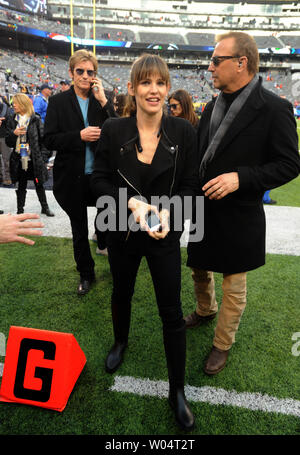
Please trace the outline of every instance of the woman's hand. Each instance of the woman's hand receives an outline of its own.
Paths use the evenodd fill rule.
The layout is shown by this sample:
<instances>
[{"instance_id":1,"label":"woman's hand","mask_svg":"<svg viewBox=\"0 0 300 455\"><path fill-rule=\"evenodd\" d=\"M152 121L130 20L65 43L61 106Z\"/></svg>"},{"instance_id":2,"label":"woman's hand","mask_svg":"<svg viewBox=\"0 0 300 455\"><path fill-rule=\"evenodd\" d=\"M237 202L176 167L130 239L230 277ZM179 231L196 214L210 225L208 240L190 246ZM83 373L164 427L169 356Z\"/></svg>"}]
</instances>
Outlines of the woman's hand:
<instances>
[{"instance_id":1,"label":"woman's hand","mask_svg":"<svg viewBox=\"0 0 300 455\"><path fill-rule=\"evenodd\" d=\"M140 224L141 228L147 232L149 236L157 240L165 238L169 231L169 210L163 209L160 213L156 206L147 203L133 197L128 201L128 208L132 211L134 218L135 222ZM147 223L146 219L149 212L155 213L159 218L161 222L161 231L151 231Z\"/></svg>"},{"instance_id":2,"label":"woman's hand","mask_svg":"<svg viewBox=\"0 0 300 455\"><path fill-rule=\"evenodd\" d=\"M153 232L151 232L146 220L147 216L150 212L154 212L159 218L159 213L157 207L153 205L151 205L141 200L140 200L133 197L129 199L128 204L128 208L131 210L134 217L135 222L140 224L142 230L145 230L150 236L154 238Z\"/></svg>"},{"instance_id":3,"label":"woman's hand","mask_svg":"<svg viewBox=\"0 0 300 455\"><path fill-rule=\"evenodd\" d=\"M166 237L170 230L169 225L169 220L170 214L168 210L166 209L164 209L159 212L159 216L161 223L161 229L158 231L151 232L153 238L158 239L156 240L162 239Z\"/></svg>"},{"instance_id":4,"label":"woman's hand","mask_svg":"<svg viewBox=\"0 0 300 455\"><path fill-rule=\"evenodd\" d=\"M17 136L25 135L26 133L26 127L19 127L15 129L13 133Z\"/></svg>"}]
</instances>

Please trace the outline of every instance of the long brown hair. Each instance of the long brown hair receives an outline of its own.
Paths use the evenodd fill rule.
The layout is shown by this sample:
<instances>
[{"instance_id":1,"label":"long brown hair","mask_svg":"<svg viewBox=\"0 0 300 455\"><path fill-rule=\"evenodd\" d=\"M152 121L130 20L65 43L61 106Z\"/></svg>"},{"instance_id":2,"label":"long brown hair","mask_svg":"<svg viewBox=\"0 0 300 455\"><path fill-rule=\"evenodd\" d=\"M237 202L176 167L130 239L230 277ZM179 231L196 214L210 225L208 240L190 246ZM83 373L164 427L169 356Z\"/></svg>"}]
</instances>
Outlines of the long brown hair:
<instances>
[{"instance_id":1,"label":"long brown hair","mask_svg":"<svg viewBox=\"0 0 300 455\"><path fill-rule=\"evenodd\" d=\"M134 90L138 86L139 82L147 78L151 75L155 74L159 74L161 78L166 84L170 86L170 75L168 67L166 63L160 56L153 54L149 54L145 53L135 60L131 68L130 77L130 82ZM134 116L136 113L136 102L134 96L128 95L126 104L123 111L124 116Z\"/></svg>"},{"instance_id":2,"label":"long brown hair","mask_svg":"<svg viewBox=\"0 0 300 455\"><path fill-rule=\"evenodd\" d=\"M170 99L174 99L178 101L180 104L182 109L182 113L179 116L189 121L193 126L197 126L199 120L194 110L193 103L192 105L192 100L189 93L183 89L179 89L170 94L168 98L168 102L170 103Z\"/></svg>"}]
</instances>

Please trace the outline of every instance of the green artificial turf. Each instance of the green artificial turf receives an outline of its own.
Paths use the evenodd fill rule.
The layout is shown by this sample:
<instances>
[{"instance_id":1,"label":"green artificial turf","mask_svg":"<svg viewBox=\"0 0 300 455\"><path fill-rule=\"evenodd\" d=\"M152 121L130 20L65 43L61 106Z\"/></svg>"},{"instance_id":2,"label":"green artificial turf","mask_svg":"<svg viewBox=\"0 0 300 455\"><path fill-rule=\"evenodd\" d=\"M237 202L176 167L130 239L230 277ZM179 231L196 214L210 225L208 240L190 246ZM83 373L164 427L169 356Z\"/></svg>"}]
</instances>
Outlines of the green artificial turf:
<instances>
[{"instance_id":1,"label":"green artificial turf","mask_svg":"<svg viewBox=\"0 0 300 455\"><path fill-rule=\"evenodd\" d=\"M109 391L116 375L167 381L167 373L163 348L161 324L158 314L150 275L145 260L140 268L133 300L132 319L129 343L124 362L115 375L110 375L104 372L104 360L113 340L110 311L111 279L107 258L95 256L97 282L88 295L82 298L76 295L78 276L74 265L71 239L44 238L37 239L33 247L15 244L1 245L0 254L0 331L7 337L11 325L72 333L86 355L87 362L62 413L33 406L0 403L0 435L185 435L176 426L172 412L166 399ZM226 367L218 376L208 377L203 372L203 363L211 347L216 321L212 321L205 326L187 331L187 352L186 383L197 387L208 386L241 392L260 393L279 398L300 399L300 357L292 356L292 334L300 331L300 319L299 258L268 254L266 266L248 273L248 303ZM192 402L191 406L196 416L196 427L190 435L227 435L250 434L297 435L300 430L298 417L244 409L235 407ZM190 270L186 268L186 250L182 248L182 298L184 315L195 309ZM216 273L217 297L221 301L221 276Z\"/></svg>"},{"instance_id":2,"label":"green artificial turf","mask_svg":"<svg viewBox=\"0 0 300 455\"><path fill-rule=\"evenodd\" d=\"M272 190L270 194L271 198L277 201L277 205L283 206L287 206L300 207L300 175L297 178L278 188ZM296 120L297 122L297 128L299 144L299 151L300 149L300 120Z\"/></svg>"}]
</instances>

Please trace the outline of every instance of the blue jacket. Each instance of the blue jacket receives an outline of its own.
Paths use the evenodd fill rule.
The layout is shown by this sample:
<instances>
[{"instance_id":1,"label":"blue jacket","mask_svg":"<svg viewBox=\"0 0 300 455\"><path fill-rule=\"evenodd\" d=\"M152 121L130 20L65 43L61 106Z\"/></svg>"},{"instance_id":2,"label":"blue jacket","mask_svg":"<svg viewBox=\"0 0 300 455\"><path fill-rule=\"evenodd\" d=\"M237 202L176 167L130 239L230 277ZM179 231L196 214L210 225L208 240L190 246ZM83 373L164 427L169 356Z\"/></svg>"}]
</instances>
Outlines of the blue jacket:
<instances>
[{"instance_id":1,"label":"blue jacket","mask_svg":"<svg viewBox=\"0 0 300 455\"><path fill-rule=\"evenodd\" d=\"M48 104L48 103L45 99L42 94L40 94L36 96L33 102L33 106L36 113L39 114L42 119L43 123L44 123L46 115Z\"/></svg>"}]
</instances>

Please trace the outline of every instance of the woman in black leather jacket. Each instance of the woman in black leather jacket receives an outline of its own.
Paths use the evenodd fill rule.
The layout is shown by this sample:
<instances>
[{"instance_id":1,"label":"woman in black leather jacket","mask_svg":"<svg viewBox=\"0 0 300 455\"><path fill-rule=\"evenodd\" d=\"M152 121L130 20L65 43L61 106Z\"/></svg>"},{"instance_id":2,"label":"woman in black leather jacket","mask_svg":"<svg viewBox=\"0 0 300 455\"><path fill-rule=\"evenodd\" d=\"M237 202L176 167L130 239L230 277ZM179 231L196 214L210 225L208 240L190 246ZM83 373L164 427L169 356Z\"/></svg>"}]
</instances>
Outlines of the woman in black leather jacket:
<instances>
[{"instance_id":1,"label":"woman in black leather jacket","mask_svg":"<svg viewBox=\"0 0 300 455\"><path fill-rule=\"evenodd\" d=\"M113 279L113 289L111 302L113 326L115 341L106 359L106 372L113 373L118 369L123 360L124 351L127 347L130 323L131 303L137 273L142 257L146 257L152 278L163 329L163 337L169 377L169 402L174 410L177 423L187 431L194 427L194 417L185 398L184 389L186 343L185 338L185 323L182 315L180 294L181 274L180 238L183 227L174 226L177 211L184 196L193 197L197 188L196 135L194 129L188 121L164 115L163 109L170 85L170 78L167 64L159 56L146 54L137 59L132 66L131 77L128 87L131 117L107 120L103 126L97 150L92 181L93 190L98 198L98 207L108 201L112 210L108 215L109 222L107 240L110 265ZM150 210L160 219L161 228L157 231L151 231L146 219ZM168 202L173 196L177 196L177 207L168 206ZM97 229L104 229L102 219L97 220ZM163 197L159 202L154 199Z\"/></svg>"}]
</instances>

